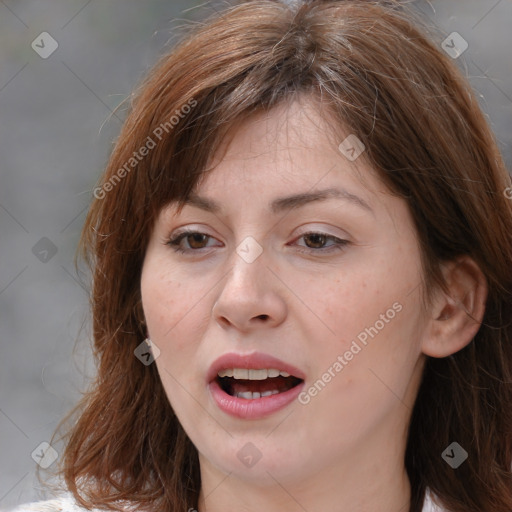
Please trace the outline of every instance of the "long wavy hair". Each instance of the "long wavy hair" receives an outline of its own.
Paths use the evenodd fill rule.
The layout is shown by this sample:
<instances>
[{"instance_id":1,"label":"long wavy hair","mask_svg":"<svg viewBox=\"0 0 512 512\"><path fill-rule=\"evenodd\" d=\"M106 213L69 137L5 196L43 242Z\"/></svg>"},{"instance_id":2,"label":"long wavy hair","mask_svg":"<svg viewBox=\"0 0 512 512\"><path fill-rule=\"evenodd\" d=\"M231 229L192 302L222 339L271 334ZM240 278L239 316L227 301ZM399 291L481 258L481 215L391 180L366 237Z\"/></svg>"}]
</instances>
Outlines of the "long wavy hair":
<instances>
[{"instance_id":1,"label":"long wavy hair","mask_svg":"<svg viewBox=\"0 0 512 512\"><path fill-rule=\"evenodd\" d=\"M132 96L129 113L97 189L83 229L80 252L92 270L92 319L97 376L71 416L76 419L66 432L66 447L60 470L66 485L81 505L122 510L126 502L165 512L197 508L201 483L197 451L185 433L169 403L154 364L145 367L133 354L146 335L140 288L141 266L157 213L173 200L181 204L209 169L209 163L230 129L255 112L267 111L300 95L316 99L329 114L335 134L348 128L366 145L364 156L391 192L407 201L421 246L426 291L444 285L439 264L467 254L479 265L489 284L486 311L480 329L468 347L446 358L428 358L410 421L404 462L412 488L410 512L420 512L428 488L445 508L453 512L510 512L512 508L512 203L505 195L511 182L496 144L471 87L448 56L412 15L394 2L350 0L287 3L263 0L245 2L229 7L188 31L178 44L153 69ZM454 471L441 457L442 451L455 440L470 454L464 464Z\"/></svg>"}]
</instances>

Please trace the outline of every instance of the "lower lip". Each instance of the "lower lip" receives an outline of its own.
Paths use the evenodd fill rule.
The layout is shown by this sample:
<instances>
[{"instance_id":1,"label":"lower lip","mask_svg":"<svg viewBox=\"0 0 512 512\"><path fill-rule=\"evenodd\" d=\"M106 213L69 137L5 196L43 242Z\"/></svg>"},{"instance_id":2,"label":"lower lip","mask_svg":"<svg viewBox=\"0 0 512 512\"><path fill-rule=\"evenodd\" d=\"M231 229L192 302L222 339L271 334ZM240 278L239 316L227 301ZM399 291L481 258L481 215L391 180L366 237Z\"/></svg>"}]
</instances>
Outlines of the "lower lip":
<instances>
[{"instance_id":1,"label":"lower lip","mask_svg":"<svg viewBox=\"0 0 512 512\"><path fill-rule=\"evenodd\" d=\"M213 398L220 409L231 416L244 419L257 419L265 417L275 412L284 408L297 398L304 386L304 382L284 392L264 397L253 399L245 399L232 396L222 390L218 382L215 380L208 385Z\"/></svg>"}]
</instances>

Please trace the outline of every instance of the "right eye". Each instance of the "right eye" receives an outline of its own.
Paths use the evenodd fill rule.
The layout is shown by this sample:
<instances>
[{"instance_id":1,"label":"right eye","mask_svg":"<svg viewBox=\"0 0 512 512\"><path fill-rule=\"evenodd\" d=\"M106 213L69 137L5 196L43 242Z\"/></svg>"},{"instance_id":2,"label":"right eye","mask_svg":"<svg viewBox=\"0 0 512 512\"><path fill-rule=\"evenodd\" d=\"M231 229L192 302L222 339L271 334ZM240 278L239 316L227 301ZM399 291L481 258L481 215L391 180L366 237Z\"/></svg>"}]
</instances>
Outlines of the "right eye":
<instances>
[{"instance_id":1,"label":"right eye","mask_svg":"<svg viewBox=\"0 0 512 512\"><path fill-rule=\"evenodd\" d=\"M167 244L172 247L173 250L179 253L183 253L196 252L201 249L208 248L205 246L201 246L207 239L214 238L209 235L199 232L191 230L186 230L179 233L169 240ZM182 240L188 242L189 247L184 248L182 244Z\"/></svg>"}]
</instances>

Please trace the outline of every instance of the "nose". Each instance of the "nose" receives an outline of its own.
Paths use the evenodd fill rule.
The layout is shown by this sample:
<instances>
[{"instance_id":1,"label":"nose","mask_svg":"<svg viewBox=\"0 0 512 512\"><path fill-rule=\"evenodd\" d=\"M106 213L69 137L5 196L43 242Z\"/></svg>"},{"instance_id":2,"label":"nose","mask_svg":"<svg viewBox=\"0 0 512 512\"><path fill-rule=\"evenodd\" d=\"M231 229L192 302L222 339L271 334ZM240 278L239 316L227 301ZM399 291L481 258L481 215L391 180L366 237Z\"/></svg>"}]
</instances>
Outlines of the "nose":
<instances>
[{"instance_id":1,"label":"nose","mask_svg":"<svg viewBox=\"0 0 512 512\"><path fill-rule=\"evenodd\" d=\"M212 314L219 325L224 328L232 327L242 332L248 332L254 329L276 327L284 321L287 313L287 307L284 298L284 285L276 276L276 272L267 267L266 259L261 255L255 260L249 263L234 252L232 268L226 276L218 297L213 307Z\"/></svg>"}]
</instances>

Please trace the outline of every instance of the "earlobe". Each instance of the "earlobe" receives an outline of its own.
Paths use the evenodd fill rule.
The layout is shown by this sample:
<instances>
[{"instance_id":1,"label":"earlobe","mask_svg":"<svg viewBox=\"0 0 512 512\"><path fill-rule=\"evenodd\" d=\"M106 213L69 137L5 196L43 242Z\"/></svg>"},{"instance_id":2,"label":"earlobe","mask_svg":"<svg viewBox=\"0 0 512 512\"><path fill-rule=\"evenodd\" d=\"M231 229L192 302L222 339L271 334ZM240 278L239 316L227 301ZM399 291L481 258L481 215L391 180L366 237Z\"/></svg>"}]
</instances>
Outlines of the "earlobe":
<instances>
[{"instance_id":1,"label":"earlobe","mask_svg":"<svg viewBox=\"0 0 512 512\"><path fill-rule=\"evenodd\" d=\"M447 287L447 291L438 289L434 298L422 346L423 353L429 356L439 358L446 357L455 353L462 349L470 343L478 331L483 320L488 290L487 282L483 273L473 259L468 256L463 256L456 260L443 265L443 274Z\"/></svg>"}]
</instances>

